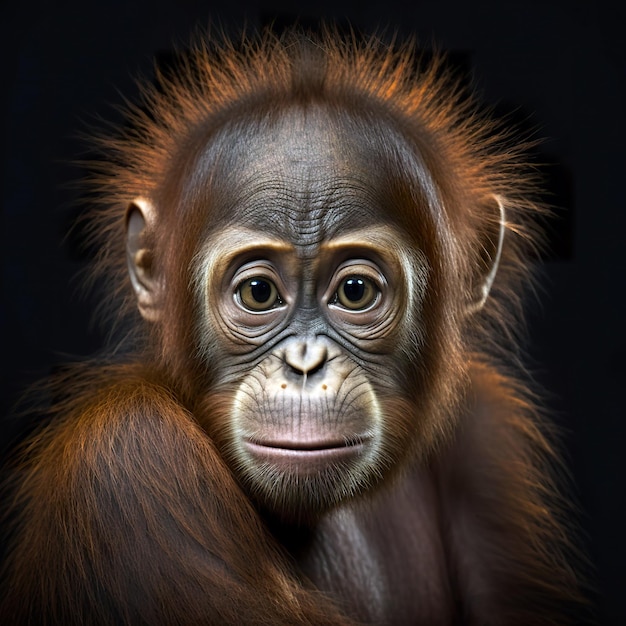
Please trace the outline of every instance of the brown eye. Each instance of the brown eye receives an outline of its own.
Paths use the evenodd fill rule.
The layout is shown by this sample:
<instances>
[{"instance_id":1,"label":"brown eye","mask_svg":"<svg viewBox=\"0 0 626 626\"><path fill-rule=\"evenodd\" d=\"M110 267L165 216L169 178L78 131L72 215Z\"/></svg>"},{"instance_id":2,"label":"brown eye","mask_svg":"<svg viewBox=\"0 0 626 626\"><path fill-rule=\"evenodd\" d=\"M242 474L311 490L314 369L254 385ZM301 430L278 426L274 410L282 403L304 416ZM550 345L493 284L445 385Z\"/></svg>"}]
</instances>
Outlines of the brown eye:
<instances>
[{"instance_id":1,"label":"brown eye","mask_svg":"<svg viewBox=\"0 0 626 626\"><path fill-rule=\"evenodd\" d=\"M353 276L344 279L338 289L336 296L336 302L345 308L351 310L362 310L367 308L374 303L378 295L378 290L375 286L372 281L364 277L358 276Z\"/></svg>"},{"instance_id":2,"label":"brown eye","mask_svg":"<svg viewBox=\"0 0 626 626\"><path fill-rule=\"evenodd\" d=\"M238 288L239 298L242 304L251 311L265 311L271 309L281 302L277 289L273 282L267 279L259 277L253 277L242 282Z\"/></svg>"}]
</instances>

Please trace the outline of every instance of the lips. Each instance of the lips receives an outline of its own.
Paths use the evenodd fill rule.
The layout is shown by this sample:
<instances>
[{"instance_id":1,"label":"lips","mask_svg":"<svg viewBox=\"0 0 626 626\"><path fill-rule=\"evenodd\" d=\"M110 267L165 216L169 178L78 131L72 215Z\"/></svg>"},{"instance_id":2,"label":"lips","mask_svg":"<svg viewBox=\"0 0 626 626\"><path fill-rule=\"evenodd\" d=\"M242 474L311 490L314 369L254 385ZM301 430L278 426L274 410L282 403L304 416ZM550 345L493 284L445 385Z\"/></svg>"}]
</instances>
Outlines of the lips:
<instances>
[{"instance_id":1,"label":"lips","mask_svg":"<svg viewBox=\"0 0 626 626\"><path fill-rule=\"evenodd\" d=\"M349 440L341 439L310 441L282 440L271 441L245 440L245 447L249 454L258 462L271 465L284 470L308 473L320 471L332 465L348 463L363 455L365 450L365 437L353 437Z\"/></svg>"}]
</instances>

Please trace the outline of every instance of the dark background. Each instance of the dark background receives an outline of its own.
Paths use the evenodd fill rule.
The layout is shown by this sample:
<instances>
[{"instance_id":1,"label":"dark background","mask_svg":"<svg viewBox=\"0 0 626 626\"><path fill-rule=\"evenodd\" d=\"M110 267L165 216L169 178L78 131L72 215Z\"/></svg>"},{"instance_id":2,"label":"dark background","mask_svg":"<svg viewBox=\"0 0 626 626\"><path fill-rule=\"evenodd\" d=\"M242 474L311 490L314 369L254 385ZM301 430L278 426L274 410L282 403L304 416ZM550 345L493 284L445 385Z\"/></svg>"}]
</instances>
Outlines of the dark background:
<instances>
[{"instance_id":1,"label":"dark background","mask_svg":"<svg viewBox=\"0 0 626 626\"><path fill-rule=\"evenodd\" d=\"M91 253L80 249L80 232L66 236L81 209L75 206L79 193L68 185L85 174L73 161L84 155L85 143L76 137L99 117L119 122L119 115L111 105L121 103L119 92L133 99L138 93L132 78L140 72L150 77L154 55L167 59L173 41L184 44L196 25L258 26L274 20L278 27L299 17L306 26L322 18L338 20L368 32L387 24L404 35L415 34L426 48L435 41L469 77L484 101L546 139L535 156L545 165L546 187L559 210L549 225L549 251L537 261L542 279L538 302L529 307L528 363L535 379L545 390L545 400L564 432L564 450L574 481L582 539L593 565L599 623L626 624L626 551L625 454L626 412L623 399L626 374L625 151L626 13L616 2L419 0L355 1L254 2L250 0L106 2L73 2L5 2L0 9L0 78L2 142L1 233L2 274L0 407L4 416L26 385L49 373L56 364L95 352L104 342L104 334L91 321L94 302L82 297L77 273L87 265ZM1 448L5 451L24 431L25 425L9 415L0 425Z\"/></svg>"}]
</instances>

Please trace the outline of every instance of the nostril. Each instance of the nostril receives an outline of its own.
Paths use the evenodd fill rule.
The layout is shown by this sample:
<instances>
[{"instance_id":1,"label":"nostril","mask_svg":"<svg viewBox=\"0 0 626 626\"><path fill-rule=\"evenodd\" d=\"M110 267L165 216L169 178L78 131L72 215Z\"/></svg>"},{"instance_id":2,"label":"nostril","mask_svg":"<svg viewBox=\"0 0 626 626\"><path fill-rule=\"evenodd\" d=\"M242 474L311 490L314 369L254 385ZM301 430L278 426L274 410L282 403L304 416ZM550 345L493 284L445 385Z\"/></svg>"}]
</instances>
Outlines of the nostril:
<instances>
[{"instance_id":1,"label":"nostril","mask_svg":"<svg viewBox=\"0 0 626 626\"><path fill-rule=\"evenodd\" d=\"M303 375L304 373L301 369L288 362L287 358L286 360L285 358L285 365L286 365L289 372L298 375Z\"/></svg>"},{"instance_id":2,"label":"nostril","mask_svg":"<svg viewBox=\"0 0 626 626\"><path fill-rule=\"evenodd\" d=\"M300 376L305 376L303 375L311 376L318 372L322 370L325 364L325 360L317 364L306 369L294 365L288 362L286 362L287 365L292 372Z\"/></svg>"},{"instance_id":3,"label":"nostril","mask_svg":"<svg viewBox=\"0 0 626 626\"><path fill-rule=\"evenodd\" d=\"M307 375L311 376L312 375L322 370L325 364L326 360L325 357L323 360L318 363L318 364L313 366L308 370Z\"/></svg>"},{"instance_id":4,"label":"nostril","mask_svg":"<svg viewBox=\"0 0 626 626\"><path fill-rule=\"evenodd\" d=\"M306 342L294 342L285 349L284 357L284 361L291 371L300 376L310 376L318 372L323 369L327 359L327 350L325 345L317 345Z\"/></svg>"},{"instance_id":5,"label":"nostril","mask_svg":"<svg viewBox=\"0 0 626 626\"><path fill-rule=\"evenodd\" d=\"M306 373L303 370L296 367L288 363L286 363L287 367L288 367L290 372L298 376L302 376Z\"/></svg>"}]
</instances>

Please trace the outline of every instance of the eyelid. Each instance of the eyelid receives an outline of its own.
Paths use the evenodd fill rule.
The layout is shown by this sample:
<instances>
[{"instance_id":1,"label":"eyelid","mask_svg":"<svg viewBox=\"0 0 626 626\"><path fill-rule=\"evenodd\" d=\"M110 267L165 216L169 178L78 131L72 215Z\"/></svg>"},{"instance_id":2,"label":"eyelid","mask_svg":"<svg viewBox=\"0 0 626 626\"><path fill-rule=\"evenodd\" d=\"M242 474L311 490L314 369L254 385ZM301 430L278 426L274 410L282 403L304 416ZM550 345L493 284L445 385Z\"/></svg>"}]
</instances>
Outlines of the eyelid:
<instances>
[{"instance_id":1,"label":"eyelid","mask_svg":"<svg viewBox=\"0 0 626 626\"><path fill-rule=\"evenodd\" d=\"M257 259L243 264L235 269L232 273L230 280L230 290L238 306L250 314L259 315L270 313L283 308L292 301L285 284L275 266L272 262L266 259ZM245 283L254 278L258 278L273 283L277 293L277 298L278 304L267 309L257 310L248 307L241 299L240 290Z\"/></svg>"},{"instance_id":2,"label":"eyelid","mask_svg":"<svg viewBox=\"0 0 626 626\"><path fill-rule=\"evenodd\" d=\"M365 259L353 259L343 263L336 269L330 282L330 284L335 286L332 292L336 292L342 280L351 277L362 277L367 279L372 282L374 286L381 294L387 285L387 281L385 276L378 266L374 263Z\"/></svg>"},{"instance_id":3,"label":"eyelid","mask_svg":"<svg viewBox=\"0 0 626 626\"><path fill-rule=\"evenodd\" d=\"M383 307L389 295L390 285L380 264L369 259L358 256L347 259L338 265L332 274L320 301L342 319L352 319L358 324L363 323L355 320L361 319L362 314L371 314ZM337 302L338 292L342 281L351 277L362 277L371 282L373 287L377 291L376 296L370 305L362 309L350 309Z\"/></svg>"},{"instance_id":4,"label":"eyelid","mask_svg":"<svg viewBox=\"0 0 626 626\"><path fill-rule=\"evenodd\" d=\"M272 281L281 295L285 290L285 285L279 273L271 262L264 260L259 260L247 263L235 269L230 279L231 289L236 291L246 280L257 277Z\"/></svg>"},{"instance_id":5,"label":"eyelid","mask_svg":"<svg viewBox=\"0 0 626 626\"><path fill-rule=\"evenodd\" d=\"M274 264L269 259L258 259L252 260L236 266L231 270L233 282L235 278L244 274L248 277L250 276L250 272L255 273L259 273L268 272L272 274L278 274ZM240 282L238 278L236 282Z\"/></svg>"}]
</instances>

